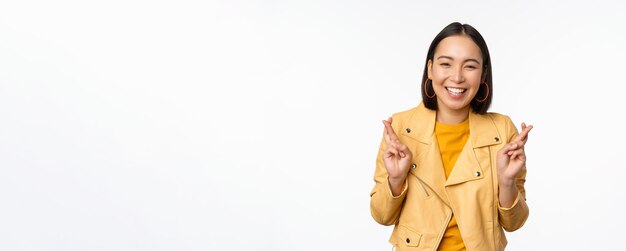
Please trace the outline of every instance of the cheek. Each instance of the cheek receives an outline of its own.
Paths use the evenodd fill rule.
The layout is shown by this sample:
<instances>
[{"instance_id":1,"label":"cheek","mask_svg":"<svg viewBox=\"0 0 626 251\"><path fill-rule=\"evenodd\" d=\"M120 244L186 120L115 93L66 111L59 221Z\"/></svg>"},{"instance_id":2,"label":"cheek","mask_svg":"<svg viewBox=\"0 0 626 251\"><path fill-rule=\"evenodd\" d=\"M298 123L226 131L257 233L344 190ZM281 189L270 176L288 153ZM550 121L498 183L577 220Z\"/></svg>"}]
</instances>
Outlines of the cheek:
<instances>
[{"instance_id":1,"label":"cheek","mask_svg":"<svg viewBox=\"0 0 626 251\"><path fill-rule=\"evenodd\" d=\"M433 80L438 83L444 80L447 76L448 75L446 70L442 69L441 69L436 68L432 70Z\"/></svg>"},{"instance_id":2,"label":"cheek","mask_svg":"<svg viewBox=\"0 0 626 251\"><path fill-rule=\"evenodd\" d=\"M469 84L478 88L480 84L482 75L480 72L472 72L466 75L466 80Z\"/></svg>"}]
</instances>

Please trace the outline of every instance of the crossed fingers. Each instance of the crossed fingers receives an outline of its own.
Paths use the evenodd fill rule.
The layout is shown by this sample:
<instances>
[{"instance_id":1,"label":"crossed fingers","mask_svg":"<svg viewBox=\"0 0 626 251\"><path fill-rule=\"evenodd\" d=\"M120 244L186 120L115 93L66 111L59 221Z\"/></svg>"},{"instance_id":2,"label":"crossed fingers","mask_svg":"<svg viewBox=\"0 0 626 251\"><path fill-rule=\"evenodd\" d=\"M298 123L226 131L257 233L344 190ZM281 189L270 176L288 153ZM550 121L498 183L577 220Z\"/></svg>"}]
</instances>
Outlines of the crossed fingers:
<instances>
[{"instance_id":1,"label":"crossed fingers","mask_svg":"<svg viewBox=\"0 0 626 251\"><path fill-rule=\"evenodd\" d=\"M533 127L532 125L528 126L524 123L521 124L522 128L522 132L518 135L514 141L521 141L524 145L527 141L528 137L528 135L530 131Z\"/></svg>"},{"instance_id":2,"label":"crossed fingers","mask_svg":"<svg viewBox=\"0 0 626 251\"><path fill-rule=\"evenodd\" d=\"M405 152L407 149L407 147L401 143L398 137L391 126L392 120L391 116L390 118L389 116L388 120L384 120L382 121L385 127L384 130L384 134L385 140L388 146L391 146L393 149L389 151L399 155L401 158L405 157Z\"/></svg>"},{"instance_id":3,"label":"crossed fingers","mask_svg":"<svg viewBox=\"0 0 626 251\"><path fill-rule=\"evenodd\" d=\"M385 127L384 132L384 136L387 144L391 144L392 142L399 141L397 136L394 131L391 125L392 121L392 118L390 117L389 116L388 120L383 120L383 123Z\"/></svg>"},{"instance_id":4,"label":"crossed fingers","mask_svg":"<svg viewBox=\"0 0 626 251\"><path fill-rule=\"evenodd\" d=\"M513 158L513 159L519 156L525 158L524 153L524 146L528 139L528 135L531 130L533 127L532 125L526 126L526 124L522 122L522 131L510 144L510 150L506 153Z\"/></svg>"}]
</instances>

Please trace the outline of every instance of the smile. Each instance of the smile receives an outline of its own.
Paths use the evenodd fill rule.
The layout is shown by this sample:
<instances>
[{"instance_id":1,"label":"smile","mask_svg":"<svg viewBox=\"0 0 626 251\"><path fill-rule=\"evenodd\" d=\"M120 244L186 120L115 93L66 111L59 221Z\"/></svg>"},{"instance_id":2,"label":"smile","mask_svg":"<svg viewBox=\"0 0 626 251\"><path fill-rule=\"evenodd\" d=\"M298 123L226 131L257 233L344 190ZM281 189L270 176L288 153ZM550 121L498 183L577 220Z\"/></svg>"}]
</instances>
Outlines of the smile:
<instances>
[{"instance_id":1,"label":"smile","mask_svg":"<svg viewBox=\"0 0 626 251\"><path fill-rule=\"evenodd\" d=\"M467 89L458 88L446 87L446 90L452 95L460 95L464 93Z\"/></svg>"}]
</instances>

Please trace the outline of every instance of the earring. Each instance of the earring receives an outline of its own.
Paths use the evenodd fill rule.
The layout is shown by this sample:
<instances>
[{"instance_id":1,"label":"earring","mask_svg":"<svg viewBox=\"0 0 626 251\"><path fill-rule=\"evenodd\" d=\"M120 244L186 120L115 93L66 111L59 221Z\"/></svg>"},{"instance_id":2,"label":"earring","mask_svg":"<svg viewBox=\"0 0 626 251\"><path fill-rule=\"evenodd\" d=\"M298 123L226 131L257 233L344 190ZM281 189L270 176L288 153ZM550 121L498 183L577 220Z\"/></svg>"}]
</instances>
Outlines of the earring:
<instances>
[{"instance_id":1,"label":"earring","mask_svg":"<svg viewBox=\"0 0 626 251\"><path fill-rule=\"evenodd\" d=\"M426 85L429 79L427 78L425 82L424 83L424 92L427 97L432 99L433 98L434 98L436 94L431 95L433 96L428 95L427 90L427 85Z\"/></svg>"},{"instance_id":2,"label":"earring","mask_svg":"<svg viewBox=\"0 0 626 251\"><path fill-rule=\"evenodd\" d=\"M489 91L489 87L487 83L483 80L481 83L481 84L485 84L487 92L487 93L484 98L480 100L478 99L476 99L477 101L482 103L483 102L488 98L490 93Z\"/></svg>"}]
</instances>

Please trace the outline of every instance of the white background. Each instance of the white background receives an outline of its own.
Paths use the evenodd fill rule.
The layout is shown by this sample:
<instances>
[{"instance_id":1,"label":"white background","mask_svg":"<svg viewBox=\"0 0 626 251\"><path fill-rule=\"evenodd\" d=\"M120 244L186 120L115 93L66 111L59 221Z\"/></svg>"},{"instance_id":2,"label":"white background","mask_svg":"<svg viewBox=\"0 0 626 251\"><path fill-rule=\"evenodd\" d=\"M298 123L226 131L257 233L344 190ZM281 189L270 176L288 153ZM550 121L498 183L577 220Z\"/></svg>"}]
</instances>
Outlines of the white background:
<instances>
[{"instance_id":1,"label":"white background","mask_svg":"<svg viewBox=\"0 0 626 251\"><path fill-rule=\"evenodd\" d=\"M388 238L392 228L379 225L370 217L369 204L376 154L383 127L381 119L418 104L423 63L430 42L441 29L455 20L475 26L485 38L492 54L495 98L491 111L510 115L516 124L524 122L534 125L527 148L528 159L527 195L531 216L523 228L509 235L509 250L599 250L622 246L626 173L623 118L626 69L625 5L615 1L590 4L579 1L460 1L216 1L26 1L1 1L0 7L0 250L389 250Z\"/></svg>"}]
</instances>

